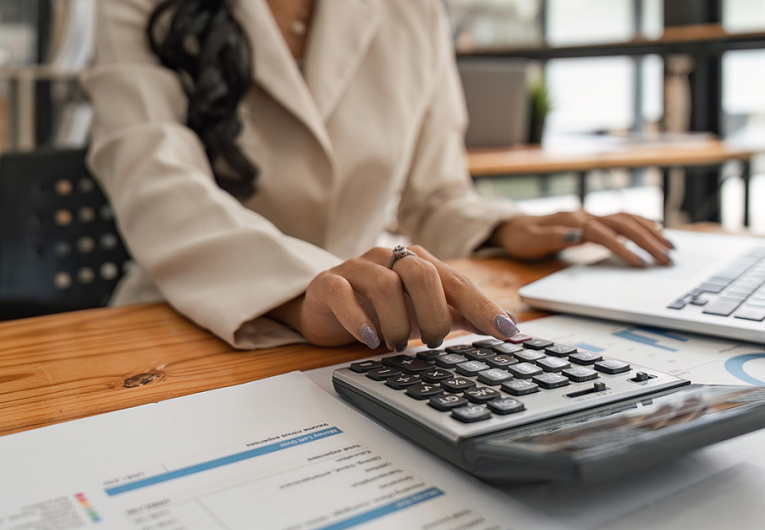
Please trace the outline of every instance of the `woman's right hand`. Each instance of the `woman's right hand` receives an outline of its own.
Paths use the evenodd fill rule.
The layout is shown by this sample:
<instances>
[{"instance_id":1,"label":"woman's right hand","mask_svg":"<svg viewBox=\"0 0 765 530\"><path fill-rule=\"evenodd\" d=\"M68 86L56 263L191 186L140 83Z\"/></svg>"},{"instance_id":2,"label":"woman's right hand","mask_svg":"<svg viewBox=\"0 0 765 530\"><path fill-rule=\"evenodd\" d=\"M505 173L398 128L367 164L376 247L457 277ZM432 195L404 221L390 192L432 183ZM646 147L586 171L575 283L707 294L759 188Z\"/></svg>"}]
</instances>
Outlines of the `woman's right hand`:
<instances>
[{"instance_id":1,"label":"woman's right hand","mask_svg":"<svg viewBox=\"0 0 765 530\"><path fill-rule=\"evenodd\" d=\"M374 349L383 343L391 350L403 351L411 338L419 338L431 348L438 347L449 332L457 328L505 340L518 332L513 316L488 298L470 279L433 256L421 246L413 246L408 249L414 253L399 259L388 269L392 254L391 249L377 247L316 276L303 295L270 312L269 316L293 327L311 343L320 346L337 346L359 341Z\"/></svg>"}]
</instances>

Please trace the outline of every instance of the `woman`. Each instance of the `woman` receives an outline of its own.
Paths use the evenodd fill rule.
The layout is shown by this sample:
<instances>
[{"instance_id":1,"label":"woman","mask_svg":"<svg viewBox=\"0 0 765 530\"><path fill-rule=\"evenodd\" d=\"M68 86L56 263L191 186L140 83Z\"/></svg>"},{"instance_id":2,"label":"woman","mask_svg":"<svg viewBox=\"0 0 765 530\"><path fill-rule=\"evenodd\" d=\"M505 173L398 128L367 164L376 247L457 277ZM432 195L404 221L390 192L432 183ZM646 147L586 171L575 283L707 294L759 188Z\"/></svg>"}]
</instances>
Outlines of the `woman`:
<instances>
[{"instance_id":1,"label":"woman","mask_svg":"<svg viewBox=\"0 0 765 530\"><path fill-rule=\"evenodd\" d=\"M375 349L383 341L389 349L404 349L410 336L418 336L435 347L454 326L504 338L518 332L512 319L468 280L439 260L468 255L482 246L500 246L519 258L539 258L585 240L600 242L634 265L642 263L615 239L621 232L666 264L669 245L647 220L624 215L596 219L581 212L542 217L520 216L512 205L478 198L467 175L463 139L466 118L447 26L439 0L100 0L97 63L83 81L94 102L95 118L90 163L112 201L122 233L137 264L116 292L115 304L165 299L185 315L239 348L267 347L305 339L317 345L339 345L358 340ZM372 248L385 223L389 205L396 204L399 229L419 245L394 257L390 249Z\"/></svg>"}]
</instances>

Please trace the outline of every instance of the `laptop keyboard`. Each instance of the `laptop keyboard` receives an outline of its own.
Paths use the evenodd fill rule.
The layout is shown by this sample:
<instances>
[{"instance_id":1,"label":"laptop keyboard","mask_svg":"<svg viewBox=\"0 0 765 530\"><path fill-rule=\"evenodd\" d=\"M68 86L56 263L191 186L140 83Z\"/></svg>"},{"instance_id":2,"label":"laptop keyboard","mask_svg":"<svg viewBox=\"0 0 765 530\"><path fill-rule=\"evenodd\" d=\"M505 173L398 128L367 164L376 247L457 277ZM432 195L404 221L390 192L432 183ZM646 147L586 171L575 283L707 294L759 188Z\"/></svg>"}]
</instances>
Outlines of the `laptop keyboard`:
<instances>
[{"instance_id":1,"label":"laptop keyboard","mask_svg":"<svg viewBox=\"0 0 765 530\"><path fill-rule=\"evenodd\" d=\"M730 264L724 269L688 293L682 296L667 306L670 309L682 310L690 306L698 306L703 307L702 313L723 317L731 317L753 321L763 321L765 317L765 247L756 247Z\"/></svg>"}]
</instances>

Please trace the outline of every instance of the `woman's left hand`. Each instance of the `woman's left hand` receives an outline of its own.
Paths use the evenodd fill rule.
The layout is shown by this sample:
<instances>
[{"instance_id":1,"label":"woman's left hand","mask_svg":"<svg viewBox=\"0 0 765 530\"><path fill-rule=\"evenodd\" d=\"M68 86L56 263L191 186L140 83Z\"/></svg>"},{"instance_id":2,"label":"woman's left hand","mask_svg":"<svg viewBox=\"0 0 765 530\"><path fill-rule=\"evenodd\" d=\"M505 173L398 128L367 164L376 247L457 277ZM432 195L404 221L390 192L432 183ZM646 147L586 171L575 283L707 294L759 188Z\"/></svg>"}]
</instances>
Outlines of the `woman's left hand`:
<instances>
[{"instance_id":1,"label":"woman's left hand","mask_svg":"<svg viewBox=\"0 0 765 530\"><path fill-rule=\"evenodd\" d=\"M659 264L670 265L672 262L668 254L675 247L664 238L656 222L639 216L623 213L606 216L594 216L580 210L573 212L563 212L545 216L519 216L505 223L496 229L490 240L491 245L504 247L512 257L523 259L540 259L572 246L588 241L600 244L610 250L628 264L637 267L645 267L645 262L627 248L621 240L622 236L630 239L651 254Z\"/></svg>"}]
</instances>

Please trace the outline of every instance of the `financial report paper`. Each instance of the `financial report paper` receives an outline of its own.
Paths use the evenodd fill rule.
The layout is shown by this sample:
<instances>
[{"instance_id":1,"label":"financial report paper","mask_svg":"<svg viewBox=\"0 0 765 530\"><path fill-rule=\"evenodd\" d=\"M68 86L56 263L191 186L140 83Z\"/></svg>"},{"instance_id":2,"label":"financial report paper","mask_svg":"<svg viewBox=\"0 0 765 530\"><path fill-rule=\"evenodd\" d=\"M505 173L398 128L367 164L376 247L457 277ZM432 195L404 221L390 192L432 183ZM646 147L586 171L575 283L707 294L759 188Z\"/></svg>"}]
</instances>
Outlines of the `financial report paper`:
<instances>
[{"instance_id":1,"label":"financial report paper","mask_svg":"<svg viewBox=\"0 0 765 530\"><path fill-rule=\"evenodd\" d=\"M494 489L404 441L355 412L320 389L301 373L290 374L6 436L0 438L0 530L33 530L93 528L156 530L209 529L338 530L342 529L491 530L550 528L551 523Z\"/></svg>"}]
</instances>

